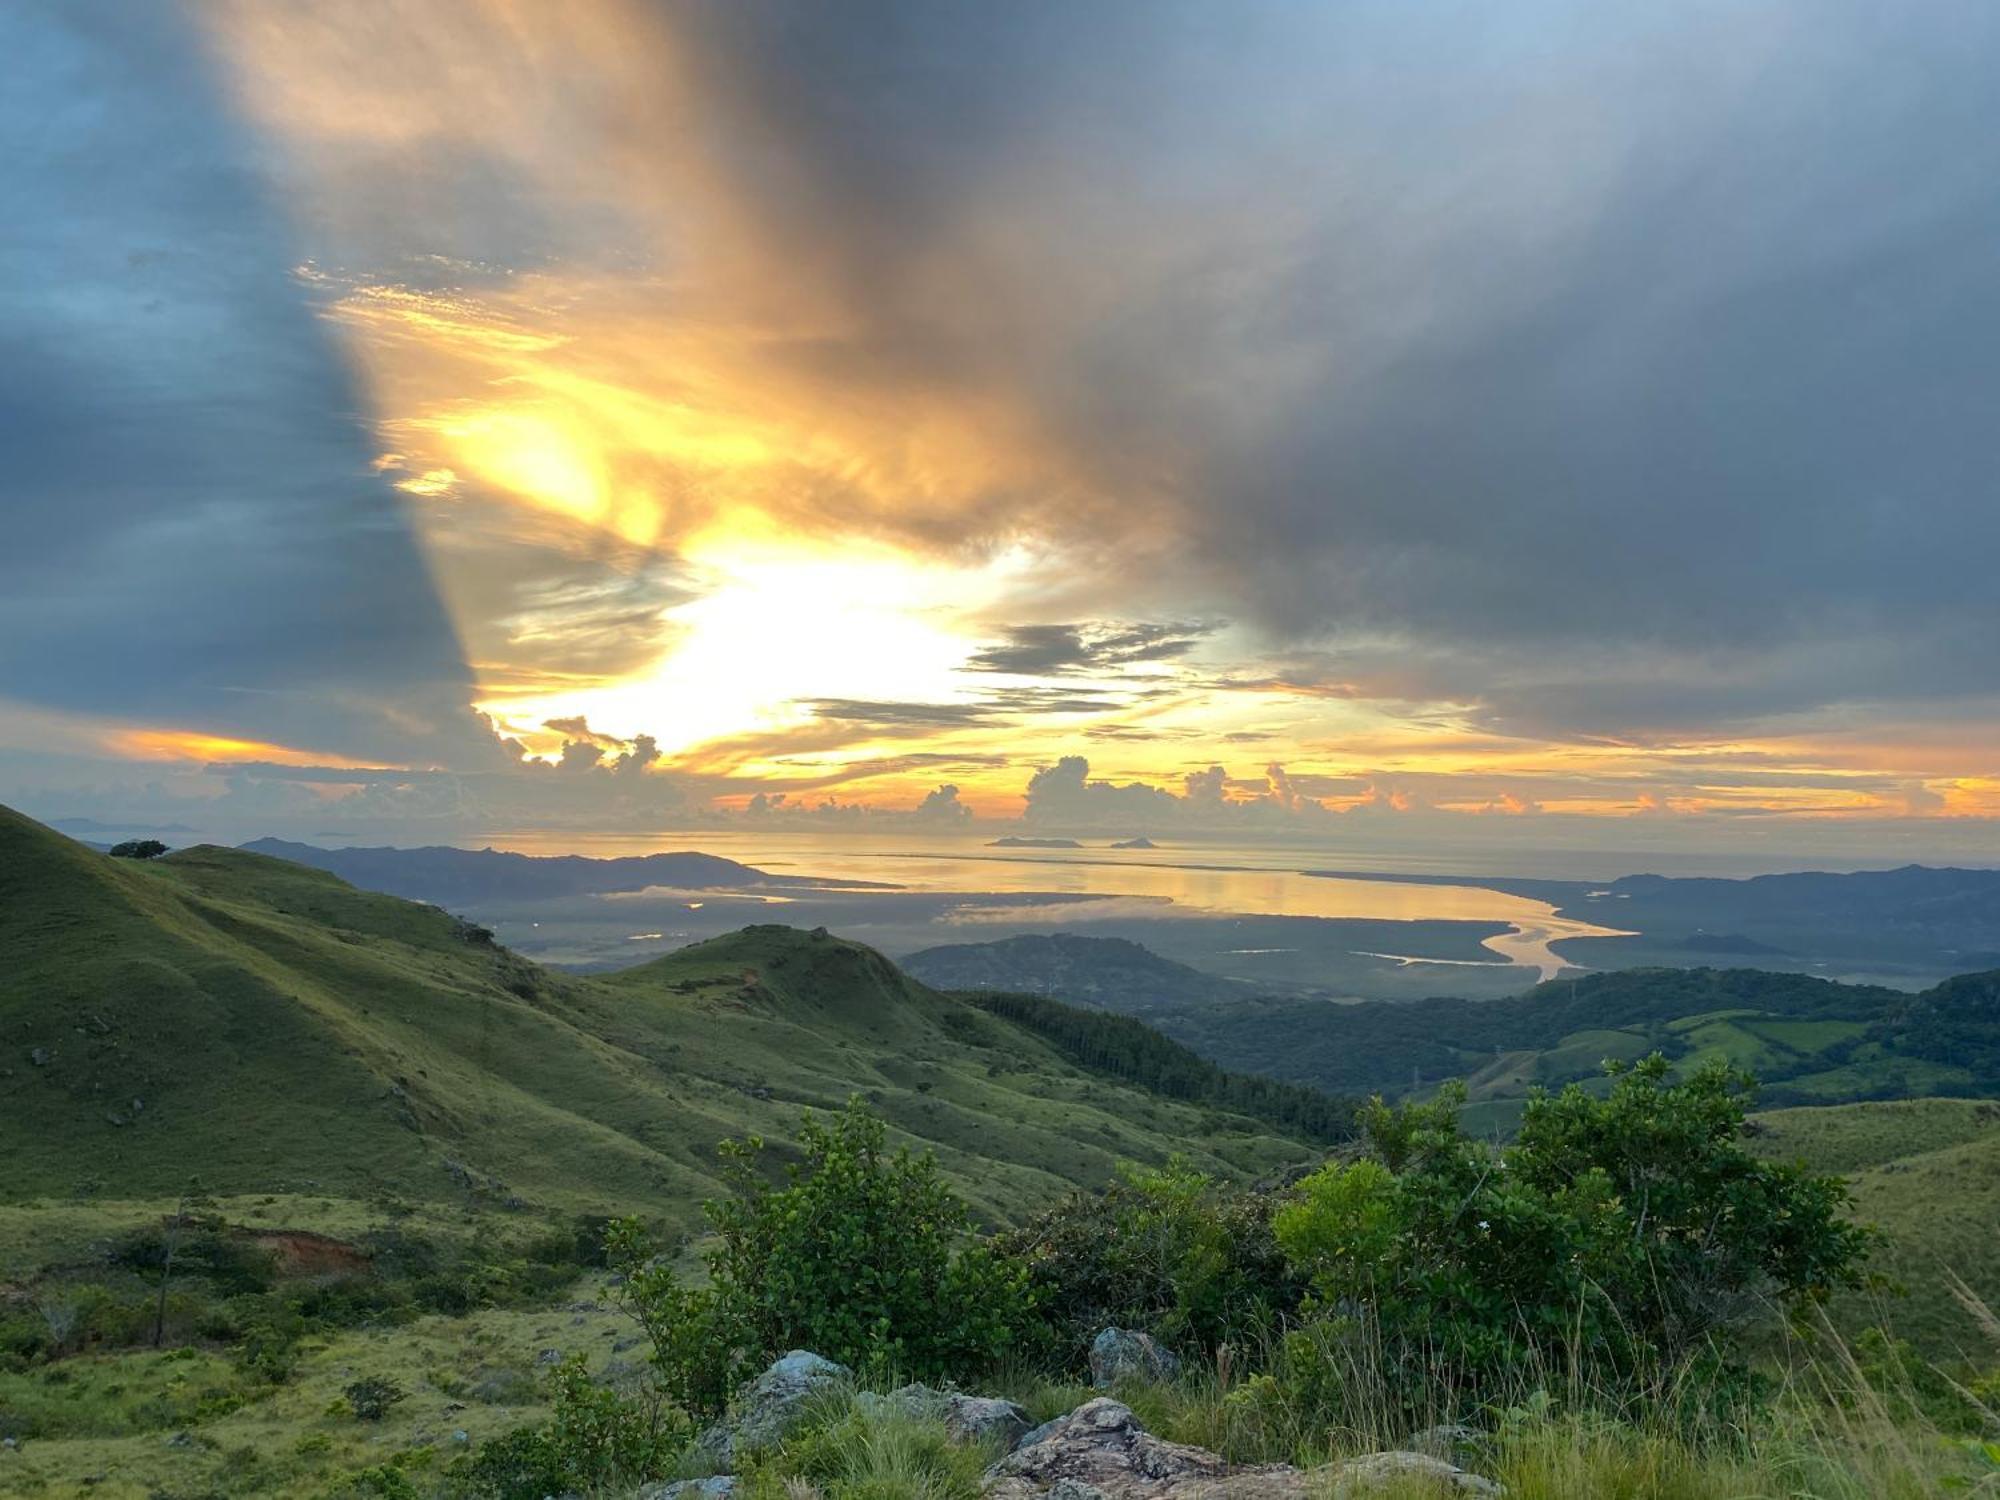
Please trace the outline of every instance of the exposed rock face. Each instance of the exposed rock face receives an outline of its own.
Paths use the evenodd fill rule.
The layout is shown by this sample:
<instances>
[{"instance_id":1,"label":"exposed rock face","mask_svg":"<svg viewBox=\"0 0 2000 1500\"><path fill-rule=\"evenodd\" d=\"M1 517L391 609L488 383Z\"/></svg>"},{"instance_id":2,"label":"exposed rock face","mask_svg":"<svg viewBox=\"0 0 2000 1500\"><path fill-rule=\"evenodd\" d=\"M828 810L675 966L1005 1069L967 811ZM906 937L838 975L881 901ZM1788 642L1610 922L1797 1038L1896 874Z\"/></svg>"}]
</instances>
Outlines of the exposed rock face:
<instances>
[{"instance_id":1,"label":"exposed rock face","mask_svg":"<svg viewBox=\"0 0 2000 1500\"><path fill-rule=\"evenodd\" d=\"M911 1384L884 1395L863 1392L855 1400L865 1410L884 1407L943 1423L954 1442L993 1442L1003 1449L1011 1449L1033 1425L1026 1411L1015 1403L1000 1398L975 1396L954 1392L940 1392L920 1384Z\"/></svg>"},{"instance_id":2,"label":"exposed rock face","mask_svg":"<svg viewBox=\"0 0 2000 1500\"><path fill-rule=\"evenodd\" d=\"M1146 1333L1107 1327L1095 1337L1088 1354L1094 1385L1103 1390L1124 1379L1157 1380L1171 1378L1179 1369L1179 1358Z\"/></svg>"},{"instance_id":3,"label":"exposed rock face","mask_svg":"<svg viewBox=\"0 0 2000 1500\"><path fill-rule=\"evenodd\" d=\"M734 1467L740 1453L777 1445L800 1420L811 1397L851 1377L849 1369L808 1351L794 1350L777 1360L735 1397L728 1418L702 1432L695 1446L722 1468Z\"/></svg>"},{"instance_id":4,"label":"exposed rock face","mask_svg":"<svg viewBox=\"0 0 2000 1500\"><path fill-rule=\"evenodd\" d=\"M1237 1466L1204 1449L1169 1443L1144 1432L1128 1407L1108 1398L1098 1398L1030 1434L1015 1451L989 1469L982 1488L989 1500L1328 1500L1359 1500L1386 1487L1430 1480L1439 1496L1498 1496L1500 1487L1424 1454L1381 1453L1307 1472L1287 1465Z\"/></svg>"}]
</instances>

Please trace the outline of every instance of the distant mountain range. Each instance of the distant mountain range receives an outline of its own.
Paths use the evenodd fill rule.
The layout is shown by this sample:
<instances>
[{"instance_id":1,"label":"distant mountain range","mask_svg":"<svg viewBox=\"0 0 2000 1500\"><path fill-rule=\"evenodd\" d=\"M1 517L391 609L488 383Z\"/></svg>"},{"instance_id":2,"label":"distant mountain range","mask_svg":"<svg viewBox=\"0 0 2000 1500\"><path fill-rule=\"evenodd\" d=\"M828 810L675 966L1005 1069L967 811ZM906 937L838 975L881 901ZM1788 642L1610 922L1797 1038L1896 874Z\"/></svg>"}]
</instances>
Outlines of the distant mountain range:
<instances>
[{"instance_id":1,"label":"distant mountain range","mask_svg":"<svg viewBox=\"0 0 2000 1500\"><path fill-rule=\"evenodd\" d=\"M1774 967L1820 966L1919 975L2000 966L2000 870L1912 866L1883 871L1791 873L1732 879L1632 875L1603 886L1572 885L1560 891L1520 889L1553 900L1563 914L1642 933L1635 939L1586 939L1565 941L1560 951L1586 965L1651 963L1678 952L1732 953L1770 959Z\"/></svg>"},{"instance_id":2,"label":"distant mountain range","mask_svg":"<svg viewBox=\"0 0 2000 1500\"><path fill-rule=\"evenodd\" d=\"M266 837L241 846L246 851L327 871L360 888L448 906L474 906L486 901L517 901L643 890L654 887L682 890L797 888L887 889L869 883L772 874L726 858L688 850L630 857L534 856L490 849L468 850L442 846L325 848Z\"/></svg>"},{"instance_id":3,"label":"distant mountain range","mask_svg":"<svg viewBox=\"0 0 2000 1500\"><path fill-rule=\"evenodd\" d=\"M992 993L1021 992L1137 1015L1225 1068L1283 1078L1340 1093L1404 1093L1463 1076L1488 1119L1505 1124L1529 1089L1595 1078L1606 1059L1631 1060L1657 1050L1687 1066L1717 1057L1759 1074L1771 1102L1810 1103L1933 1095L2000 1095L2000 971L1960 975L1919 993L1761 969L1647 968L1618 970L1542 984L1513 999L1338 1003L1294 996L1263 996L1151 954L1134 942L1064 934L931 949L906 957L904 965L940 987Z\"/></svg>"}]
</instances>

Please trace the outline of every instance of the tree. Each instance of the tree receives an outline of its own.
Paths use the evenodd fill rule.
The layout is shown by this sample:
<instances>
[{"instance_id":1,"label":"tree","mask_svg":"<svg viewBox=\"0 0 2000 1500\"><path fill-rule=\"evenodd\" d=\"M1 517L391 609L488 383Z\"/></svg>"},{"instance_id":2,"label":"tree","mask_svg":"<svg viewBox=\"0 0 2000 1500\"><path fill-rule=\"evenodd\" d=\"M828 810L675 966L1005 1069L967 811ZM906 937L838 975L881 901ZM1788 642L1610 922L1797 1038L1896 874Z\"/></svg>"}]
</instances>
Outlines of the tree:
<instances>
[{"instance_id":1,"label":"tree","mask_svg":"<svg viewBox=\"0 0 2000 1500\"><path fill-rule=\"evenodd\" d=\"M669 1262L653 1255L639 1224L624 1220L612 1234L613 1260L626 1272L625 1296L653 1342L663 1388L688 1411L716 1410L740 1379L786 1349L805 1348L851 1366L895 1371L911 1379L945 1380L991 1361L1011 1346L1028 1318L1027 1272L969 1241L969 1211L942 1179L933 1156L886 1150L884 1125L857 1097L830 1123L807 1117L798 1134L804 1161L789 1167L784 1186L774 1186L758 1171L764 1147L756 1137L722 1146L734 1197L704 1205L719 1244L707 1254L708 1287L685 1286Z\"/></svg>"},{"instance_id":2,"label":"tree","mask_svg":"<svg viewBox=\"0 0 2000 1500\"><path fill-rule=\"evenodd\" d=\"M60 1357L66 1350L80 1318L81 1305L75 1298L49 1296L38 1301L36 1307L45 1324L49 1340L49 1356L51 1360Z\"/></svg>"},{"instance_id":3,"label":"tree","mask_svg":"<svg viewBox=\"0 0 2000 1500\"><path fill-rule=\"evenodd\" d=\"M168 846L156 839L135 839L124 841L113 846L109 852L112 857L149 860L168 853Z\"/></svg>"},{"instance_id":4,"label":"tree","mask_svg":"<svg viewBox=\"0 0 2000 1500\"><path fill-rule=\"evenodd\" d=\"M175 1262L185 1235L190 1228L211 1226L216 1222L213 1215L204 1211L212 1208L212 1201L196 1181L191 1184L178 1201L175 1212L164 1220L160 1243L158 1274L159 1286L152 1342L155 1347L162 1346L167 1308L175 1270Z\"/></svg>"},{"instance_id":5,"label":"tree","mask_svg":"<svg viewBox=\"0 0 2000 1500\"><path fill-rule=\"evenodd\" d=\"M1476 1389L1528 1368L1584 1369L1601 1385L1628 1388L1698 1367L1739 1380L1741 1336L1764 1308L1801 1311L1836 1289L1859 1284L1870 1232L1848 1221L1845 1183L1756 1157L1740 1142L1753 1080L1718 1063L1674 1084L1666 1060L1656 1055L1629 1069L1608 1066L1616 1082L1602 1099L1578 1085L1530 1098L1516 1142L1502 1151L1460 1133L1461 1088L1447 1088L1429 1105L1370 1106L1365 1121L1374 1159L1330 1166L1301 1182L1299 1197L1276 1215L1273 1227L1324 1315L1372 1320L1392 1383L1442 1378Z\"/></svg>"}]
</instances>

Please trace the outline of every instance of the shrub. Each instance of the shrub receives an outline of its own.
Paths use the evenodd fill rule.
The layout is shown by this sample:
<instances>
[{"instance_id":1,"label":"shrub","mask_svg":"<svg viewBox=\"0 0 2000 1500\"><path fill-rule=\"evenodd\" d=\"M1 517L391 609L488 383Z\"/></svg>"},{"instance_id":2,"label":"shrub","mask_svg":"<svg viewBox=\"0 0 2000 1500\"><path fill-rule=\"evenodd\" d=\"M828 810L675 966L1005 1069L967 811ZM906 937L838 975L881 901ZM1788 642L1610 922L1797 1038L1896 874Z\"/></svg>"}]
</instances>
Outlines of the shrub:
<instances>
[{"instance_id":1,"label":"shrub","mask_svg":"<svg viewBox=\"0 0 2000 1500\"><path fill-rule=\"evenodd\" d=\"M596 1491L634 1484L655 1474L689 1433L685 1422L676 1421L656 1400L630 1399L590 1377L581 1355L573 1355L551 1370L546 1387L554 1413L540 1428L520 1428L481 1446L477 1452L452 1464L446 1486L453 1494L481 1500L539 1500L546 1495Z\"/></svg>"},{"instance_id":2,"label":"shrub","mask_svg":"<svg viewBox=\"0 0 2000 1500\"><path fill-rule=\"evenodd\" d=\"M348 1384L342 1392L354 1417L362 1421L379 1421L386 1417L392 1407L406 1399L406 1394L399 1385L390 1379L381 1377L368 1377Z\"/></svg>"},{"instance_id":3,"label":"shrub","mask_svg":"<svg viewBox=\"0 0 2000 1500\"><path fill-rule=\"evenodd\" d=\"M1839 1180L1756 1159L1740 1142L1751 1080L1717 1065L1674 1085L1657 1055L1617 1075L1608 1098L1596 1098L1579 1086L1530 1099L1516 1143L1501 1151L1460 1134L1461 1090L1447 1089L1430 1105L1370 1106L1364 1122L1377 1159L1331 1166L1308 1178L1273 1221L1278 1241L1311 1286L1311 1306L1324 1316L1367 1320L1394 1387L1422 1388L1436 1381L1499 1388L1525 1367L1583 1372L1609 1390L1631 1390L1650 1375L1674 1379L1704 1367L1729 1385L1744 1376L1736 1348L1744 1328L1766 1307L1801 1310L1837 1287L1857 1285L1868 1233L1841 1217L1848 1198Z\"/></svg>"},{"instance_id":4,"label":"shrub","mask_svg":"<svg viewBox=\"0 0 2000 1500\"><path fill-rule=\"evenodd\" d=\"M1066 1368L1079 1364L1093 1334L1108 1324L1142 1329L1175 1346L1211 1352L1223 1344L1253 1344L1298 1307L1302 1288L1279 1247L1270 1223L1272 1200L1264 1194L1225 1191L1179 1157L1157 1171L1128 1167L1117 1184L1098 1194L1076 1193L995 1241L996 1252L1023 1265L1058 1358Z\"/></svg>"},{"instance_id":5,"label":"shrub","mask_svg":"<svg viewBox=\"0 0 2000 1500\"><path fill-rule=\"evenodd\" d=\"M628 1220L613 1232L614 1259L626 1270L626 1298L654 1343L655 1365L666 1391L691 1412L717 1411L741 1378L786 1349L808 1348L851 1366L936 1381L962 1375L996 1359L1018 1340L1030 1312L1025 1270L968 1241L969 1215L942 1179L932 1156L885 1149L885 1126L857 1098L830 1123L807 1118L799 1134L804 1161L789 1168L784 1187L774 1187L757 1173L762 1141L725 1142L723 1152L734 1197L704 1206L720 1244L707 1255L710 1285L698 1291L681 1285L671 1266L653 1257L640 1226Z\"/></svg>"},{"instance_id":6,"label":"shrub","mask_svg":"<svg viewBox=\"0 0 2000 1500\"><path fill-rule=\"evenodd\" d=\"M867 1411L856 1406L822 1424L812 1426L788 1440L773 1467L790 1478L783 1488L787 1497L801 1494L800 1479L831 1500L977 1500L983 1471L996 1455L985 1445L954 1442L941 1424L890 1410ZM753 1495L776 1487L753 1485Z\"/></svg>"},{"instance_id":7,"label":"shrub","mask_svg":"<svg viewBox=\"0 0 2000 1500\"><path fill-rule=\"evenodd\" d=\"M113 846L109 851L112 857L142 860L149 860L168 853L168 847L157 839L135 839L123 841Z\"/></svg>"}]
</instances>

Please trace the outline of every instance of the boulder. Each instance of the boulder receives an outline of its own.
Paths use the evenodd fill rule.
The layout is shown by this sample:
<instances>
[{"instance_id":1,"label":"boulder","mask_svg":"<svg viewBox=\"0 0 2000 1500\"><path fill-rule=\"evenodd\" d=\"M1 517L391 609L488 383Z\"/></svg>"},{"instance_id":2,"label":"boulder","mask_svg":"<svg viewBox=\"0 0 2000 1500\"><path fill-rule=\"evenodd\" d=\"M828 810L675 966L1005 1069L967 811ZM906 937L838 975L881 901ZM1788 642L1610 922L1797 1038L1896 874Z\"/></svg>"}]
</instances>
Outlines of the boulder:
<instances>
[{"instance_id":1,"label":"boulder","mask_svg":"<svg viewBox=\"0 0 2000 1500\"><path fill-rule=\"evenodd\" d=\"M1033 1426L1032 1420L1024 1408L1003 1398L953 1394L947 1400L944 1419L947 1430L954 1439L961 1442L991 1441L1010 1450Z\"/></svg>"},{"instance_id":2,"label":"boulder","mask_svg":"<svg viewBox=\"0 0 2000 1500\"><path fill-rule=\"evenodd\" d=\"M1466 1471L1442 1459L1414 1451L1384 1451L1331 1465L1330 1493L1334 1500L1360 1500L1387 1490L1399 1495L1431 1492L1441 1497L1502 1496L1505 1490L1495 1482Z\"/></svg>"},{"instance_id":3,"label":"boulder","mask_svg":"<svg viewBox=\"0 0 2000 1500\"><path fill-rule=\"evenodd\" d=\"M635 1500L729 1500L741 1483L736 1475L716 1475L705 1478L653 1483L641 1487Z\"/></svg>"},{"instance_id":4,"label":"boulder","mask_svg":"<svg viewBox=\"0 0 2000 1500\"><path fill-rule=\"evenodd\" d=\"M698 1436L695 1447L721 1469L734 1468L739 1453L775 1446L797 1425L812 1398L851 1378L851 1370L808 1351L794 1350L781 1357L734 1397L727 1417Z\"/></svg>"},{"instance_id":5,"label":"boulder","mask_svg":"<svg viewBox=\"0 0 2000 1500\"><path fill-rule=\"evenodd\" d=\"M1463 1424L1447 1423L1429 1427L1411 1436L1403 1445L1404 1449L1459 1464L1475 1459L1485 1450L1487 1443L1486 1435Z\"/></svg>"},{"instance_id":6,"label":"boulder","mask_svg":"<svg viewBox=\"0 0 2000 1500\"><path fill-rule=\"evenodd\" d=\"M993 1442L1003 1449L1011 1449L1033 1425L1027 1412L1017 1404L1001 1398L937 1391L921 1384L910 1384L884 1395L864 1392L856 1397L857 1405L868 1411L888 1409L943 1423L950 1437L956 1442Z\"/></svg>"},{"instance_id":7,"label":"boulder","mask_svg":"<svg viewBox=\"0 0 2000 1500\"><path fill-rule=\"evenodd\" d=\"M1159 1380L1172 1378L1179 1370L1179 1357L1143 1332L1107 1327L1093 1339L1089 1352L1089 1361L1094 1385L1103 1390L1125 1379Z\"/></svg>"},{"instance_id":8,"label":"boulder","mask_svg":"<svg viewBox=\"0 0 2000 1500\"><path fill-rule=\"evenodd\" d=\"M1208 1450L1167 1442L1145 1432L1128 1407L1108 1398L1098 1398L1029 1434L1019 1447L988 1470L981 1487L988 1500L1329 1500L1357 1500L1388 1487L1406 1493L1427 1480L1440 1496L1494 1496L1502 1493L1497 1485L1419 1453L1381 1453L1309 1471L1286 1465L1232 1465Z\"/></svg>"}]
</instances>

